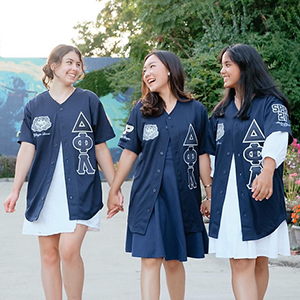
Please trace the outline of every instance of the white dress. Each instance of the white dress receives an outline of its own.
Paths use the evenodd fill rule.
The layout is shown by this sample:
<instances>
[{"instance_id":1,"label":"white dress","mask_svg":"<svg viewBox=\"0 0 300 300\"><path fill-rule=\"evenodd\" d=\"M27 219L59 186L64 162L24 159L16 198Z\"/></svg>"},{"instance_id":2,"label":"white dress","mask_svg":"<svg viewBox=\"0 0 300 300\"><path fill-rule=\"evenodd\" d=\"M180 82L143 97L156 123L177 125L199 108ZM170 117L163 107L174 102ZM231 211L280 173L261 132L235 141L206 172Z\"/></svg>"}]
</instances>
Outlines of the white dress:
<instances>
[{"instance_id":1,"label":"white dress","mask_svg":"<svg viewBox=\"0 0 300 300\"><path fill-rule=\"evenodd\" d=\"M74 232L77 224L81 224L87 226L90 231L100 231L100 211L89 220L69 220L69 212L67 202L65 180L63 162L62 146L60 144L60 148L56 165L51 184L42 210L38 220L30 223L25 217L22 233L30 235L47 236L61 233Z\"/></svg>"},{"instance_id":2,"label":"white dress","mask_svg":"<svg viewBox=\"0 0 300 300\"><path fill-rule=\"evenodd\" d=\"M235 159L233 155L232 159L231 166L225 198L222 213L218 238L216 239L209 236L209 253L215 253L216 257L225 258L233 258L237 259L248 258L256 258L260 256L263 256L271 258L277 258L279 254L289 256L290 252L288 229L286 221L282 222L273 233L261 239L250 241L242 241L242 236L239 205L238 200L236 175L235 168ZM284 159L285 156L287 143L278 143L278 140L282 140L283 137L278 135L284 134L284 138L288 139L287 133L277 132L270 135L266 140L263 152L263 157L271 157L275 159L276 163L276 167L278 167ZM273 152L277 150L276 157Z\"/></svg>"}]
</instances>

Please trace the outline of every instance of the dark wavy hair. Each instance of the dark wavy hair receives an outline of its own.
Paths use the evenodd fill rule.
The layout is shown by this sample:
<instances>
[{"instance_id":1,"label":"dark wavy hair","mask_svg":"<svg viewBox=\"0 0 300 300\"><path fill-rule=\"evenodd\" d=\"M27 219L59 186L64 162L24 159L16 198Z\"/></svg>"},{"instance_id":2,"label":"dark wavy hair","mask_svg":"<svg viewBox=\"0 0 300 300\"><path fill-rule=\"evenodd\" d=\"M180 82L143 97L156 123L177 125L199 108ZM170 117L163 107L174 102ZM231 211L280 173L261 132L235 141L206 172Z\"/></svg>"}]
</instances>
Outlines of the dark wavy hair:
<instances>
[{"instance_id":1,"label":"dark wavy hair","mask_svg":"<svg viewBox=\"0 0 300 300\"><path fill-rule=\"evenodd\" d=\"M78 54L82 67L82 72L84 73L78 78L81 79L85 76L85 72L83 62L83 58L82 54L77 48L70 45L61 44L57 46L51 51L51 52L47 60L47 62L42 69L43 73L44 71L44 76L42 77L42 81L45 87L49 90L50 84L54 77L54 73L52 69L51 68L51 64L54 63L58 66L61 64L62 60L63 57L68 53L72 51Z\"/></svg>"},{"instance_id":2,"label":"dark wavy hair","mask_svg":"<svg viewBox=\"0 0 300 300\"><path fill-rule=\"evenodd\" d=\"M177 100L182 102L189 101L192 99L190 94L184 92L185 76L183 68L181 63L178 57L173 53L168 51L154 50L147 55L144 59L144 64L149 57L155 54L158 58L164 65L170 73L169 80L170 89L172 93L177 99ZM153 116L158 116L162 114L165 107L165 103L157 92L151 92L143 80L144 73L143 71L142 78L142 94L141 101L142 105L141 110L142 114L146 117Z\"/></svg>"},{"instance_id":3,"label":"dark wavy hair","mask_svg":"<svg viewBox=\"0 0 300 300\"><path fill-rule=\"evenodd\" d=\"M288 99L285 96L278 88L275 82L271 76L260 54L251 46L244 44L236 44L226 47L221 51L218 58L221 63L222 61L222 57L226 51L231 61L237 64L240 70L240 78L238 84L239 94L242 105L240 110L237 115L241 120L245 120L249 118L247 113L252 103L253 95L261 96L266 95L270 95L280 99L286 107L290 115L290 107ZM235 94L235 88L228 88L219 104L214 109L213 114L219 117L224 116L227 107L234 98Z\"/></svg>"}]
</instances>

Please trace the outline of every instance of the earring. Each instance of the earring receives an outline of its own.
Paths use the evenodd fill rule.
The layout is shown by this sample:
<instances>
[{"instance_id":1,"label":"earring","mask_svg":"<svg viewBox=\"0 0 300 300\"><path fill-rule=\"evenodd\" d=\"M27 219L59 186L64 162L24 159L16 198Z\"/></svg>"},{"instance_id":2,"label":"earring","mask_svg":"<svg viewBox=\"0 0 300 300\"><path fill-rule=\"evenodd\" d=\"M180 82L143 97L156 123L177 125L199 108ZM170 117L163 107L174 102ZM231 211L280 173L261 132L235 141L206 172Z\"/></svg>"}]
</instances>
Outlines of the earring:
<instances>
[{"instance_id":1,"label":"earring","mask_svg":"<svg viewBox=\"0 0 300 300\"><path fill-rule=\"evenodd\" d=\"M168 72L168 76L170 76L170 72Z\"/></svg>"}]
</instances>

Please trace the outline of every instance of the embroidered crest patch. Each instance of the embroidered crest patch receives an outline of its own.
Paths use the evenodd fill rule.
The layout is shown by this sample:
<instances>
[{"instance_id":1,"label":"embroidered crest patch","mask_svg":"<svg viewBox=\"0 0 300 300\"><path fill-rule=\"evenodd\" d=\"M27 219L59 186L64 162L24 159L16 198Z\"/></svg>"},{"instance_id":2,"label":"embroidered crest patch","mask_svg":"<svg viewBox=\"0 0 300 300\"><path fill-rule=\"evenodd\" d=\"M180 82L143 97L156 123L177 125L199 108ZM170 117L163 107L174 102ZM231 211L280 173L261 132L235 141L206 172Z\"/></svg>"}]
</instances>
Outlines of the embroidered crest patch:
<instances>
[{"instance_id":1,"label":"embroidered crest patch","mask_svg":"<svg viewBox=\"0 0 300 300\"><path fill-rule=\"evenodd\" d=\"M49 117L47 116L38 116L40 117L35 117L34 119L31 127L32 131L36 132L40 132L45 131L51 127L52 125Z\"/></svg>"},{"instance_id":2,"label":"embroidered crest patch","mask_svg":"<svg viewBox=\"0 0 300 300\"><path fill-rule=\"evenodd\" d=\"M150 140L155 139L159 134L157 125L153 124L147 124L144 126L143 133L143 140L147 141Z\"/></svg>"},{"instance_id":3,"label":"embroidered crest patch","mask_svg":"<svg viewBox=\"0 0 300 300\"><path fill-rule=\"evenodd\" d=\"M219 123L217 126L217 128L216 141L220 140L224 135L225 131L224 129L224 125L223 123Z\"/></svg>"}]
</instances>

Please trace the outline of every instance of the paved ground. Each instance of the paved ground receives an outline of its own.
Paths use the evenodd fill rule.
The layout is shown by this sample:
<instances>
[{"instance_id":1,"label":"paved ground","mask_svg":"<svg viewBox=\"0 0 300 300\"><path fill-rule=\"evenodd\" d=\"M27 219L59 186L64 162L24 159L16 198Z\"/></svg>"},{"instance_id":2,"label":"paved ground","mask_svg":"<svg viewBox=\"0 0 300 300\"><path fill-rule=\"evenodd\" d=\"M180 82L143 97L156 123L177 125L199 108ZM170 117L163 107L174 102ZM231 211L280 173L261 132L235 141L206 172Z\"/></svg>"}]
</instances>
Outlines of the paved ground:
<instances>
[{"instance_id":1,"label":"paved ground","mask_svg":"<svg viewBox=\"0 0 300 300\"><path fill-rule=\"evenodd\" d=\"M82 253L85 263L85 269L86 273L83 300L92 300L96 299L111 300L119 299L126 300L135 300L140 299L139 279L140 275L140 260L132 257L124 252L124 244L127 212L120 213L111 220L105 219L106 208L103 209L101 224L101 231L97 233L89 232L84 242ZM22 191L16 212L12 214L6 214L0 205L0 300L44 300L40 279L40 268L38 244L36 237L21 235L25 203L26 184ZM231 289L229 265L227 259L217 259L212 255L207 255L206 259L200 260L191 259L185 264L187 281L186 288L186 300L208 300L213 299L230 300L234 299ZM270 283L265 300L283 300L296 298L299 293L300 273L300 255L270 261ZM0 203L4 202L11 189L12 182L0 181ZM162 285L161 300L169 299L166 287L164 275L162 270ZM126 182L123 186L123 191L127 204L131 182ZM104 183L104 192L106 200L108 185Z\"/></svg>"}]
</instances>

